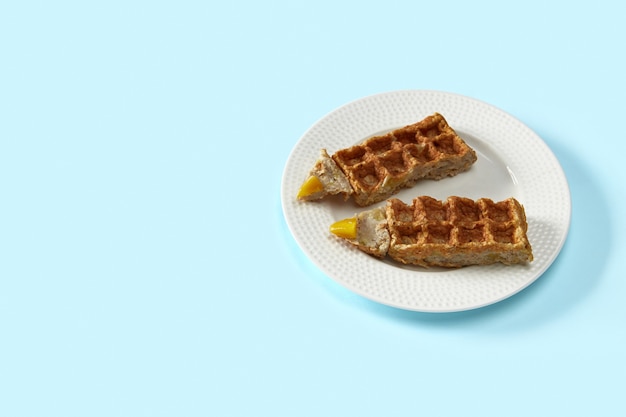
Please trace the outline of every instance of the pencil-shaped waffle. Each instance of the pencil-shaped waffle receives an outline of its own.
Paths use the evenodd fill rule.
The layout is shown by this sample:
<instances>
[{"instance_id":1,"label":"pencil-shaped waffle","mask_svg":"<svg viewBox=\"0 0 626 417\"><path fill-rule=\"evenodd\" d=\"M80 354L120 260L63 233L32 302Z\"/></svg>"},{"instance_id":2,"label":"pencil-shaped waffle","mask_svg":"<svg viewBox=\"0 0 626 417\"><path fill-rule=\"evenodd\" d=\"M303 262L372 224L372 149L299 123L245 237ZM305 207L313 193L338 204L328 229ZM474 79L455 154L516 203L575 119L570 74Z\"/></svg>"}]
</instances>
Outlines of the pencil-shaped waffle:
<instances>
[{"instance_id":1,"label":"pencil-shaped waffle","mask_svg":"<svg viewBox=\"0 0 626 417\"><path fill-rule=\"evenodd\" d=\"M441 179L468 170L477 159L476 153L448 124L444 117L437 112L421 121L393 131L384 135L372 137L357 145L337 151L331 156L323 148L320 157L299 190L298 199L310 201L320 199L328 195L341 194L347 199L352 195L359 206L365 206L385 200L402 188L413 186L420 179Z\"/></svg>"},{"instance_id":2,"label":"pencil-shaped waffle","mask_svg":"<svg viewBox=\"0 0 626 417\"><path fill-rule=\"evenodd\" d=\"M497 263L515 264L533 261L532 249L527 237L527 223L524 208L516 199L510 198L496 203L486 198L475 200L454 196L442 201L427 196L417 197L410 205L396 199L389 199L386 206L362 212L351 218L336 222L329 228L332 233L346 240L363 251L381 258L387 255L400 263L427 266L456 267Z\"/></svg>"}]
</instances>

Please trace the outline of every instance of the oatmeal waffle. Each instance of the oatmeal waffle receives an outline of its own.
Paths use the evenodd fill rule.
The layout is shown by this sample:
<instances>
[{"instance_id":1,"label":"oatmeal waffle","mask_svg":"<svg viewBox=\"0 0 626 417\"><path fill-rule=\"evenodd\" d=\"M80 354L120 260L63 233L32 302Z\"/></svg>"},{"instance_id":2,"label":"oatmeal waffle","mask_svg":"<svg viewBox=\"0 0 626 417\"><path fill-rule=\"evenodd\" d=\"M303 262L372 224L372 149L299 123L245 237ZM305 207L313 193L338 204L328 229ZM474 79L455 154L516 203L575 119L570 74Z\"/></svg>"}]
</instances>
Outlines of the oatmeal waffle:
<instances>
[{"instance_id":1,"label":"oatmeal waffle","mask_svg":"<svg viewBox=\"0 0 626 417\"><path fill-rule=\"evenodd\" d=\"M515 264L533 261L532 249L527 237L527 223L524 208L516 199L511 198L498 202L485 198L475 200L454 196L442 201L426 196L422 196L415 199L410 205L396 199L389 199L385 207L369 210L358 215L354 219L345 219L331 225L331 232L347 240L365 252L381 257L387 255L400 263L426 266L459 267L469 265L482 265L496 263ZM377 234L366 230L364 219L381 218L377 210L384 210L384 219L376 222ZM384 228L386 233L380 232Z\"/></svg>"},{"instance_id":2,"label":"oatmeal waffle","mask_svg":"<svg viewBox=\"0 0 626 417\"><path fill-rule=\"evenodd\" d=\"M441 114L435 113L421 121L379 136L372 137L357 145L337 151L330 158L325 150L301 188L297 198L304 200L316 200L330 194L342 194L347 199L351 194L358 206L367 206L384 200L403 188L413 186L420 179L441 179L468 170L477 159L476 154L450 126ZM332 164L339 169L333 169ZM325 169L320 172L320 167Z\"/></svg>"}]
</instances>

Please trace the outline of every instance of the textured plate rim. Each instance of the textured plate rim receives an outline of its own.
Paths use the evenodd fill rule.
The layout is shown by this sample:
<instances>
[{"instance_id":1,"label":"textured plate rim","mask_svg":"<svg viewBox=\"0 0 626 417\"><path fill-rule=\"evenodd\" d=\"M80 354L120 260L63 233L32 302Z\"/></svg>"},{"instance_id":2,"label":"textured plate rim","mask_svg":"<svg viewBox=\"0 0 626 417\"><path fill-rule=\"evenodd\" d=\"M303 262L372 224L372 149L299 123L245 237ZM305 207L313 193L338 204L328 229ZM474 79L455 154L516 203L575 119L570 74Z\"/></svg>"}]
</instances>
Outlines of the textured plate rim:
<instances>
[{"instance_id":1,"label":"textured plate rim","mask_svg":"<svg viewBox=\"0 0 626 417\"><path fill-rule=\"evenodd\" d=\"M281 202L287 226L303 252L326 275L349 290L378 303L406 310L426 312L452 312L469 310L497 303L519 292L538 279L550 266L558 256L566 240L571 220L571 196L564 172L557 159L547 145L536 133L510 114L486 102L454 93L431 90L400 90L371 95L349 102L328 113L312 125L302 136L291 151L284 168L281 186ZM295 162L305 148L308 154L315 148L312 137L322 128L334 128L351 118L356 111L368 111L368 126L349 125L350 131L340 141L332 140L337 148L349 146L366 137L387 129L414 122L405 115L395 116L407 110L399 111L396 104L416 107L416 113L422 112L422 116L438 111L443 113L454 128L493 146L495 138L508 128L517 133L514 138L517 147L524 146L534 150L542 158L548 190L542 190L542 197L558 207L558 215L542 209L543 205L527 207L530 239L532 226L554 228L546 247L541 247L541 256L525 269L504 269L500 266L472 267L443 272L418 271L396 268L363 254L338 246L336 241L317 235L317 241L299 228L303 211L315 207L314 210L324 211L324 204L312 203L317 206L305 206L295 200L295 183L303 179L317 156L316 151L306 157L312 164L304 166ZM474 283L466 281L468 275L501 276L503 270L507 275L516 270L517 280L508 287L500 288L468 301L461 295L448 296L436 282L441 282L456 290L474 290ZM360 262L358 267L373 271L370 277L353 279L342 269L328 261L329 250L345 250L346 263ZM518 171L523 171L530 161L523 155L512 155L513 150L509 151L510 142L498 139L499 154ZM523 177L521 187L526 197L524 203L532 201L538 182ZM379 273L392 280L392 288L370 287L368 283L377 283ZM437 303L425 302L422 297L437 298ZM401 293L406 290L411 295L404 300ZM420 278L429 284L420 288ZM473 112L472 123L466 120ZM330 154L337 149L328 146ZM537 243L531 240L536 253ZM486 283L475 284L482 289ZM386 102L385 108L380 107L381 102ZM485 117L490 125L485 125Z\"/></svg>"}]
</instances>

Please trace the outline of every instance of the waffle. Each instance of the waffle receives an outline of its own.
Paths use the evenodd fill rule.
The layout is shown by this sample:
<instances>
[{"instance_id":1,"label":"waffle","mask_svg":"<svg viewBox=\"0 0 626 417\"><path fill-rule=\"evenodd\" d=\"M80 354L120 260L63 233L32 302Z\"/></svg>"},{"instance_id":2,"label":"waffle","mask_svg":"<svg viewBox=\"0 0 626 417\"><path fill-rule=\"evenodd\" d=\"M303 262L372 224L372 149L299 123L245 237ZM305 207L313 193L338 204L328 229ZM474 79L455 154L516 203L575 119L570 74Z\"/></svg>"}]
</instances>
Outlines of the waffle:
<instances>
[{"instance_id":1,"label":"waffle","mask_svg":"<svg viewBox=\"0 0 626 417\"><path fill-rule=\"evenodd\" d=\"M375 236L361 232L361 224L357 221L354 229L342 234L337 232L337 225L341 225L344 220L331 226L331 231L366 252L381 257L387 255L398 262L423 266L460 267L470 265L481 265L497 263L515 264L533 261L532 249L527 237L527 223L524 208L516 199L510 198L496 203L486 198L475 200L453 196L442 202L426 195L415 199L410 205L396 199L389 199L385 208L386 228L389 235L379 234ZM380 208L358 214L356 218L372 218ZM374 252L372 248L387 248L386 253L381 250Z\"/></svg>"},{"instance_id":2,"label":"waffle","mask_svg":"<svg viewBox=\"0 0 626 417\"><path fill-rule=\"evenodd\" d=\"M441 179L468 170L477 159L475 151L464 142L448 124L444 117L437 112L421 121L379 136L372 137L357 145L335 152L332 156L332 160L339 168L330 187L313 168L298 197L303 200L317 200L328 194L343 194L347 199L351 194L358 206L366 206L385 200L402 188L414 186L419 179ZM351 188L338 191L331 185L344 180L340 176L345 176ZM308 184L313 192L302 192Z\"/></svg>"}]
</instances>

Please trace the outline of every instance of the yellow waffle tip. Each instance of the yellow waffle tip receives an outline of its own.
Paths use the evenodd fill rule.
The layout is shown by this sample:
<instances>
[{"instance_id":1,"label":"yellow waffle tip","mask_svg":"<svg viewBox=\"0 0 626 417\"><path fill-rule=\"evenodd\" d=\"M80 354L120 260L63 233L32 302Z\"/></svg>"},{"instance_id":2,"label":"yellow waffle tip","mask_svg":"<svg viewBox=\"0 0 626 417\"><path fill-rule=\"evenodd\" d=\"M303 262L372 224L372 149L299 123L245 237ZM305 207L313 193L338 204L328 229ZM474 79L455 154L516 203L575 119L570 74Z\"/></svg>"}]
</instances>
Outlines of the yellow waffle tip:
<instances>
[{"instance_id":1,"label":"yellow waffle tip","mask_svg":"<svg viewBox=\"0 0 626 417\"><path fill-rule=\"evenodd\" d=\"M313 176L308 177L306 181L302 185L296 197L299 199L305 198L314 194L320 192L324 190L324 186L317 176L311 175Z\"/></svg>"},{"instance_id":2,"label":"yellow waffle tip","mask_svg":"<svg viewBox=\"0 0 626 417\"><path fill-rule=\"evenodd\" d=\"M353 218L344 219L334 223L330 227L330 232L334 234L339 237L347 239L356 239L357 233L357 219L353 217Z\"/></svg>"}]
</instances>

